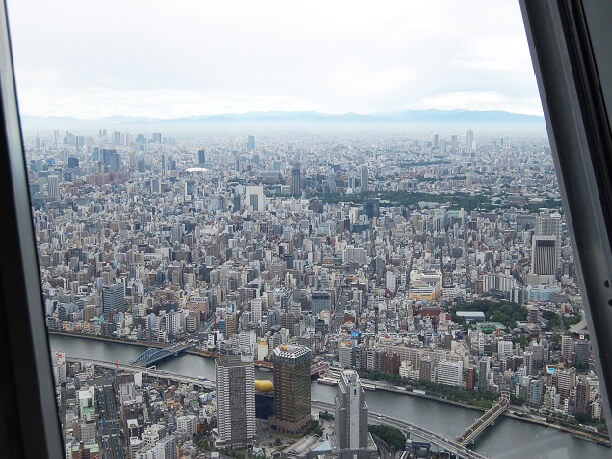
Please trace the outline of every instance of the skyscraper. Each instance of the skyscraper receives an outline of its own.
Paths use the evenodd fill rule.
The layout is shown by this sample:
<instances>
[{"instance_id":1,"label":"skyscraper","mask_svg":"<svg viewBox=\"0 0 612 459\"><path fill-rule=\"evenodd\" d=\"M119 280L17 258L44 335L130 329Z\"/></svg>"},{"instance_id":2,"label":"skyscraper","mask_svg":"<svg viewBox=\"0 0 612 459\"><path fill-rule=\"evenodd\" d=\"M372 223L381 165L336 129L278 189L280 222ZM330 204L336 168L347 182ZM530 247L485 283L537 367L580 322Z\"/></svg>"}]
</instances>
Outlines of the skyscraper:
<instances>
[{"instance_id":1,"label":"skyscraper","mask_svg":"<svg viewBox=\"0 0 612 459\"><path fill-rule=\"evenodd\" d=\"M56 175L50 175L47 179L47 183L48 187L47 191L49 200L56 200L59 196L59 177Z\"/></svg>"},{"instance_id":2,"label":"skyscraper","mask_svg":"<svg viewBox=\"0 0 612 459\"><path fill-rule=\"evenodd\" d=\"M532 249L531 272L532 274L543 275L555 275L557 264L557 252L556 248L557 240L556 236L538 236L534 235L532 241Z\"/></svg>"},{"instance_id":3,"label":"skyscraper","mask_svg":"<svg viewBox=\"0 0 612 459\"><path fill-rule=\"evenodd\" d=\"M544 214L536 216L535 234L539 236L543 235L559 237L561 230L561 216L557 212L552 214Z\"/></svg>"},{"instance_id":4,"label":"skyscraper","mask_svg":"<svg viewBox=\"0 0 612 459\"><path fill-rule=\"evenodd\" d=\"M247 141L247 149L250 150L254 150L255 148L255 138L253 135L249 135Z\"/></svg>"},{"instance_id":5,"label":"skyscraper","mask_svg":"<svg viewBox=\"0 0 612 459\"><path fill-rule=\"evenodd\" d=\"M437 149L438 147L439 149L439 135L435 133L433 143L433 147Z\"/></svg>"},{"instance_id":6,"label":"skyscraper","mask_svg":"<svg viewBox=\"0 0 612 459\"><path fill-rule=\"evenodd\" d=\"M368 443L368 408L358 374L353 370L343 370L340 378L335 401L336 442L339 449L347 449L356 450L366 448Z\"/></svg>"},{"instance_id":7,"label":"skyscraper","mask_svg":"<svg viewBox=\"0 0 612 459\"><path fill-rule=\"evenodd\" d=\"M368 191L368 169L365 165L361 167L361 192L363 193Z\"/></svg>"},{"instance_id":8,"label":"skyscraper","mask_svg":"<svg viewBox=\"0 0 612 459\"><path fill-rule=\"evenodd\" d=\"M375 217L379 217L380 213L379 206L380 208L380 203L378 199L372 198L367 198L369 199L364 199L363 204L363 212L371 219Z\"/></svg>"},{"instance_id":9,"label":"skyscraper","mask_svg":"<svg viewBox=\"0 0 612 459\"><path fill-rule=\"evenodd\" d=\"M201 150L198 150L198 164L203 166L204 164L205 166L206 158L206 154L205 150Z\"/></svg>"},{"instance_id":10,"label":"skyscraper","mask_svg":"<svg viewBox=\"0 0 612 459\"><path fill-rule=\"evenodd\" d=\"M256 430L254 380L254 366L251 358L234 355L225 355L216 359L217 422L218 435L215 446L222 447L243 448L251 446L255 442Z\"/></svg>"},{"instance_id":11,"label":"skyscraper","mask_svg":"<svg viewBox=\"0 0 612 459\"><path fill-rule=\"evenodd\" d=\"M294 345L281 345L274 349L271 357L274 364L274 415L269 420L270 425L277 430L288 433L298 433L311 422L311 377L310 373L311 363L311 350L304 346Z\"/></svg>"},{"instance_id":12,"label":"skyscraper","mask_svg":"<svg viewBox=\"0 0 612 459\"><path fill-rule=\"evenodd\" d=\"M292 196L297 197L301 197L301 172L299 163L295 163L295 164L292 170L291 181L291 192Z\"/></svg>"},{"instance_id":13,"label":"skyscraper","mask_svg":"<svg viewBox=\"0 0 612 459\"><path fill-rule=\"evenodd\" d=\"M471 150L473 146L473 134L474 136L473 130L467 130L466 135L466 146L468 150Z\"/></svg>"},{"instance_id":14,"label":"skyscraper","mask_svg":"<svg viewBox=\"0 0 612 459\"><path fill-rule=\"evenodd\" d=\"M102 293L102 297L103 313L105 317L110 318L114 312L124 312L126 303L124 293L124 289L123 285L119 283L103 286Z\"/></svg>"}]
</instances>

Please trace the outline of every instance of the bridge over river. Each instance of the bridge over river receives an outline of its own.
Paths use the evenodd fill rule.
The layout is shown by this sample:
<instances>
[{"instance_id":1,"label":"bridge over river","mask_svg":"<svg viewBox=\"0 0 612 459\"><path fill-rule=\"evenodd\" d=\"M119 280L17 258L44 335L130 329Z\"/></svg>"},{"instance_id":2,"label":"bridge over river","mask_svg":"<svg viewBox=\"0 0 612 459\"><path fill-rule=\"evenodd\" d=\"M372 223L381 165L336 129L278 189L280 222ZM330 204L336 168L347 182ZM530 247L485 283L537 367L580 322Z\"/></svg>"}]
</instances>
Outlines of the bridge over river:
<instances>
[{"instance_id":1,"label":"bridge over river","mask_svg":"<svg viewBox=\"0 0 612 459\"><path fill-rule=\"evenodd\" d=\"M370 424L382 424L394 427L413 436L415 436L436 445L442 449L456 455L458 458L473 459L486 459L486 457L472 450L452 439L446 438L438 434L401 419L370 411L368 414L368 420ZM334 404L320 401L312 401L312 407L317 410L323 410L332 411L336 408Z\"/></svg>"},{"instance_id":2,"label":"bridge over river","mask_svg":"<svg viewBox=\"0 0 612 459\"><path fill-rule=\"evenodd\" d=\"M474 443L476 439L488 426L492 425L497 418L502 415L509 405L510 401L510 394L507 392L502 392L500 400L469 426L462 435L457 438L456 442L465 446Z\"/></svg>"},{"instance_id":3,"label":"bridge over river","mask_svg":"<svg viewBox=\"0 0 612 459\"><path fill-rule=\"evenodd\" d=\"M190 342L185 343L181 343L165 348L149 348L134 360L131 364L143 367L148 367L156 364L161 361L171 357L177 356L196 345L196 343Z\"/></svg>"}]
</instances>

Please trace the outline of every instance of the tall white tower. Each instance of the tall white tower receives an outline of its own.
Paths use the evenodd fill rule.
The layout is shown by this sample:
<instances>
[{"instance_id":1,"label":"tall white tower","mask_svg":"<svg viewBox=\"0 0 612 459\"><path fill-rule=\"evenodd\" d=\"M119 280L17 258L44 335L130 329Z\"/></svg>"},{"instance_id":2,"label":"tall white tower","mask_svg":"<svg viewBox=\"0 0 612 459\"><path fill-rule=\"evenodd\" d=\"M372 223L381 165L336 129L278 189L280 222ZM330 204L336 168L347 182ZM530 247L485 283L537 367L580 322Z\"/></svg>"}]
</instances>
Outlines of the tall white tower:
<instances>
[{"instance_id":1,"label":"tall white tower","mask_svg":"<svg viewBox=\"0 0 612 459\"><path fill-rule=\"evenodd\" d=\"M362 449L368 447L368 410L363 389L357 372L353 370L344 370L341 374L335 400L336 422L336 439L338 448L354 450Z\"/></svg>"},{"instance_id":2,"label":"tall white tower","mask_svg":"<svg viewBox=\"0 0 612 459\"><path fill-rule=\"evenodd\" d=\"M232 355L226 355L216 359L217 407L217 418L218 436L216 442L217 447L224 447L228 446L242 448L250 446L255 442L256 433L254 378L254 367L251 357Z\"/></svg>"}]
</instances>

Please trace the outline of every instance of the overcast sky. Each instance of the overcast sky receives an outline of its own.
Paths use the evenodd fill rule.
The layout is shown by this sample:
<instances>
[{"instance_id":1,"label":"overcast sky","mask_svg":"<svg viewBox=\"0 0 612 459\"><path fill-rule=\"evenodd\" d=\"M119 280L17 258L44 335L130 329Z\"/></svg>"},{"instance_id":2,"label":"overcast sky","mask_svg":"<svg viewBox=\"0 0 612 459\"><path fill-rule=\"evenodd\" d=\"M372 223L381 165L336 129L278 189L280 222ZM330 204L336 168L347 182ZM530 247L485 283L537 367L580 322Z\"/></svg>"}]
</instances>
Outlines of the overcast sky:
<instances>
[{"instance_id":1,"label":"overcast sky","mask_svg":"<svg viewBox=\"0 0 612 459\"><path fill-rule=\"evenodd\" d=\"M90 118L119 115L167 118L208 114L279 110L313 110L330 113L356 112L361 113L386 112L412 108L503 110L528 114L542 114L542 110L517 0L345 1L254 1L60 0L8 0L19 102L22 114Z\"/></svg>"}]
</instances>

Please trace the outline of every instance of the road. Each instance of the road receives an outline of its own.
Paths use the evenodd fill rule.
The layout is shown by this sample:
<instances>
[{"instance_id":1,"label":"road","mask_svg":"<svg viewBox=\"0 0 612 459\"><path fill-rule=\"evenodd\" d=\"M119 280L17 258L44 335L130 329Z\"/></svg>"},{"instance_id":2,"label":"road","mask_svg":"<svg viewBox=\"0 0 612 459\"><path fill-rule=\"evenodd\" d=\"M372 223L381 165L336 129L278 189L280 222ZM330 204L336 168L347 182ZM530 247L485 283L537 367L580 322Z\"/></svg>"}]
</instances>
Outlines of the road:
<instances>
[{"instance_id":1,"label":"road","mask_svg":"<svg viewBox=\"0 0 612 459\"><path fill-rule=\"evenodd\" d=\"M435 433L412 424L404 420L381 414L369 411L369 424L379 423L394 427L430 442L445 450L455 454L459 457L470 459L486 459L486 456L477 453L458 443L453 439L449 439ZM334 409L334 405L330 403L318 401L312 401L312 407L319 410L325 410L329 411Z\"/></svg>"},{"instance_id":2,"label":"road","mask_svg":"<svg viewBox=\"0 0 612 459\"><path fill-rule=\"evenodd\" d=\"M369 412L369 423L379 423L395 427L432 443L463 458L470 459L486 459L486 457L475 452L463 446L451 439L449 439L437 434L400 419L374 412ZM69 362L81 362L90 363L102 368L117 369L134 372L141 372L150 376L177 382L196 385L211 390L216 389L216 384L211 381L204 381L198 378L191 377L152 368L143 368L137 365L123 364L99 360L68 357L65 358ZM334 411L334 404L319 401L312 401L312 407L321 410Z\"/></svg>"},{"instance_id":3,"label":"road","mask_svg":"<svg viewBox=\"0 0 612 459\"><path fill-rule=\"evenodd\" d=\"M79 362L90 363L101 368L114 369L115 368L136 373L140 372L147 375L161 379L165 379L171 381L175 381L180 383L191 384L211 390L216 390L216 385L214 381L203 380L199 378L182 375L163 370L158 370L154 367L145 368L139 365L125 364L99 360L70 357L66 356L66 361L71 362Z\"/></svg>"}]
</instances>

